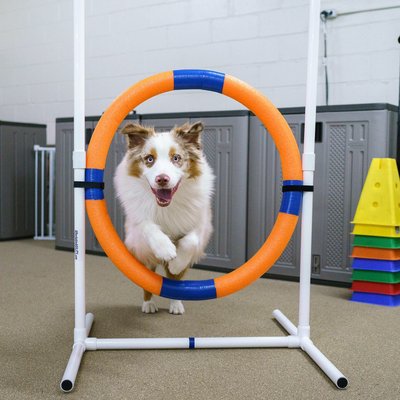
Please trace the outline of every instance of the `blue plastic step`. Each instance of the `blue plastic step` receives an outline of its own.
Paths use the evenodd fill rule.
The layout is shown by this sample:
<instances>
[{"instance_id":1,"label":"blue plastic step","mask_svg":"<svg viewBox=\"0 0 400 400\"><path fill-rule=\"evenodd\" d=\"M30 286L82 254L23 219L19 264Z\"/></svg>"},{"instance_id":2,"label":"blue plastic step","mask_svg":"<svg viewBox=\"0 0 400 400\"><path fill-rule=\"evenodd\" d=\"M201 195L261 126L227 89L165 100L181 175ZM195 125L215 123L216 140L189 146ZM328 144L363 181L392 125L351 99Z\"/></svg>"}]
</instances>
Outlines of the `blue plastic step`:
<instances>
[{"instance_id":1,"label":"blue plastic step","mask_svg":"<svg viewBox=\"0 0 400 400\"><path fill-rule=\"evenodd\" d=\"M350 300L352 301L365 303L377 305L390 306L400 306L400 295L390 295L370 293L357 292L353 292L352 296Z\"/></svg>"}]
</instances>

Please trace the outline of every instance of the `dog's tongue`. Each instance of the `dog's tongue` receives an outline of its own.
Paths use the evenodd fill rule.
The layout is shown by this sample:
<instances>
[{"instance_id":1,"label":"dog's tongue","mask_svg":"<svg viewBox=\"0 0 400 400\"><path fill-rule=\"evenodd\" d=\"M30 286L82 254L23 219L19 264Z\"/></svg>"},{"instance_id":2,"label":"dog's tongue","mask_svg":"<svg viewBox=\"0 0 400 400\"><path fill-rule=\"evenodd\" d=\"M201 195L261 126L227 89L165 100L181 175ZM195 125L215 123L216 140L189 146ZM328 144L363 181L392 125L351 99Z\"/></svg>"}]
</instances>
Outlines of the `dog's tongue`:
<instances>
[{"instance_id":1,"label":"dog's tongue","mask_svg":"<svg viewBox=\"0 0 400 400\"><path fill-rule=\"evenodd\" d=\"M170 189L157 189L156 192L156 196L160 199L164 200L165 201L171 201L172 197L172 190Z\"/></svg>"}]
</instances>

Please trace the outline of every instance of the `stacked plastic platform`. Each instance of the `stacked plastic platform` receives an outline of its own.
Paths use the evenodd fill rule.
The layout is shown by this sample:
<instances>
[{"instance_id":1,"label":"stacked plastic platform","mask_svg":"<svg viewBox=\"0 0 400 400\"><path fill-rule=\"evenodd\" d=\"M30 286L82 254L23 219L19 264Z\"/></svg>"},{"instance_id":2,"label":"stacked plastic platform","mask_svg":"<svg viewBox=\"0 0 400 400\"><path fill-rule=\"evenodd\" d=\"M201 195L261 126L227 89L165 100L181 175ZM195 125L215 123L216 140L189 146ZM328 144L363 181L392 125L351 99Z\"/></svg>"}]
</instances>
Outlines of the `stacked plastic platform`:
<instances>
[{"instance_id":1,"label":"stacked plastic platform","mask_svg":"<svg viewBox=\"0 0 400 400\"><path fill-rule=\"evenodd\" d=\"M365 303L389 306L400 306L400 184L396 161L392 159L373 159L363 188L353 222L354 226L353 232L354 236L352 257L353 277L352 288L353 292L351 300Z\"/></svg>"}]
</instances>

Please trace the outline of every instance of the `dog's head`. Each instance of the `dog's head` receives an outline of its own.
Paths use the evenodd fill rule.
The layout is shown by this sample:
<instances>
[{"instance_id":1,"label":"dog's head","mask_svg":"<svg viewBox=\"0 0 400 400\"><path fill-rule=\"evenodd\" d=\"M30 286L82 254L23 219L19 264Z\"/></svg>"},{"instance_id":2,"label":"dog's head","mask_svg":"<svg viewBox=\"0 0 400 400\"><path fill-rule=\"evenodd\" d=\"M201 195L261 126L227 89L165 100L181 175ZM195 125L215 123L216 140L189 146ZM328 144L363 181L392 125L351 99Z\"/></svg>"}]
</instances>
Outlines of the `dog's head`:
<instances>
[{"instance_id":1,"label":"dog's head","mask_svg":"<svg viewBox=\"0 0 400 400\"><path fill-rule=\"evenodd\" d=\"M201 160L202 156L201 143L201 134L203 130L203 125L200 121L193 124L187 123L179 127L175 127L171 131L156 133L154 128L146 127L136 124L126 124L121 133L127 136L128 156L128 174L137 178L146 180L155 196L158 206L165 207L169 205L180 184L183 179L193 179L201 175Z\"/></svg>"}]
</instances>

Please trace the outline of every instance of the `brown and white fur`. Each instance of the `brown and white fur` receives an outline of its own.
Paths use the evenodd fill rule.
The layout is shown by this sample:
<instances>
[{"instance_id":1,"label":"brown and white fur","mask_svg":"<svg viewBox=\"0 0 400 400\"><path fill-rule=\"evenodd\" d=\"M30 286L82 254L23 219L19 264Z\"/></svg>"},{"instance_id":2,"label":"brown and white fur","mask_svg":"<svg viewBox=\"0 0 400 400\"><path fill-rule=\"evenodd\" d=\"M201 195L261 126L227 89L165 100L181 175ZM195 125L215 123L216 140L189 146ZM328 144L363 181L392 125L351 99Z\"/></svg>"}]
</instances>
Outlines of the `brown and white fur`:
<instances>
[{"instance_id":1,"label":"brown and white fur","mask_svg":"<svg viewBox=\"0 0 400 400\"><path fill-rule=\"evenodd\" d=\"M127 137L127 152L117 168L114 180L115 187L125 213L125 244L135 257L154 272L158 266L163 266L168 278L180 280L191 266L201 258L212 232L211 213L211 198L213 190L214 175L203 154L201 143L202 123L198 122L192 125L186 124L165 132L156 133L154 129L135 124L127 124L121 132ZM144 290L144 301L142 307L143 313L156 313L158 309L152 298L152 294ZM169 312L173 314L184 314L184 306L180 300L171 300Z\"/></svg>"}]
</instances>

